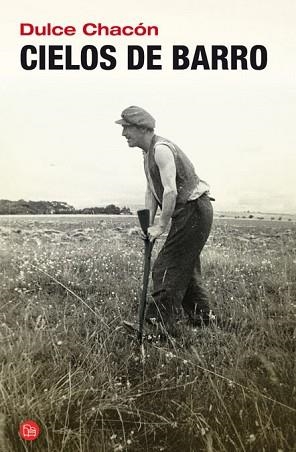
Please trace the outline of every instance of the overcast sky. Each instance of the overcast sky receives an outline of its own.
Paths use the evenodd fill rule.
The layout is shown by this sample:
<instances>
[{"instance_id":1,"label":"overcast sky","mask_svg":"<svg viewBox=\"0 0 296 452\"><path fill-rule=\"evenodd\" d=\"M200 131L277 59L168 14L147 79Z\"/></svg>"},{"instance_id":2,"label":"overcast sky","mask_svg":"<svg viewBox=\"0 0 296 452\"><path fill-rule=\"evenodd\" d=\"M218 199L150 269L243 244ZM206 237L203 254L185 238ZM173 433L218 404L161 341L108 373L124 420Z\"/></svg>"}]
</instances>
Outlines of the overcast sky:
<instances>
[{"instance_id":1,"label":"overcast sky","mask_svg":"<svg viewBox=\"0 0 296 452\"><path fill-rule=\"evenodd\" d=\"M194 163L198 175L209 183L217 210L254 210L296 213L296 172L295 135L296 101L296 39L295 32L296 4L294 0L267 0L259 2L255 0L184 0L178 3L171 0L142 2L131 0L120 1L71 0L43 2L35 0L11 1L6 4L1 20L1 159L0 199L53 200L65 201L77 207L102 205L113 202L121 206L142 203L145 189L142 150L129 147L121 136L121 127L114 123L124 108L130 105L141 105L156 118L156 133L177 143ZM26 71L21 68L19 57L21 47L27 44L39 45L60 44L72 45L75 59L84 44L98 45L111 44L116 47L117 67L111 71L96 70L90 71ZM209 71L197 70L173 71L171 61L172 45L187 45L191 50L191 60L196 45L205 45L210 56L210 45L242 44L250 48L257 43L267 47L268 67L261 71ZM87 22L102 23L106 25L158 25L159 37L85 37L80 27ZM128 44L161 45L163 70L159 71L126 71L126 49ZM79 30L73 37L19 37L19 25L22 21L44 26L48 22L57 25L73 25Z\"/></svg>"}]
</instances>

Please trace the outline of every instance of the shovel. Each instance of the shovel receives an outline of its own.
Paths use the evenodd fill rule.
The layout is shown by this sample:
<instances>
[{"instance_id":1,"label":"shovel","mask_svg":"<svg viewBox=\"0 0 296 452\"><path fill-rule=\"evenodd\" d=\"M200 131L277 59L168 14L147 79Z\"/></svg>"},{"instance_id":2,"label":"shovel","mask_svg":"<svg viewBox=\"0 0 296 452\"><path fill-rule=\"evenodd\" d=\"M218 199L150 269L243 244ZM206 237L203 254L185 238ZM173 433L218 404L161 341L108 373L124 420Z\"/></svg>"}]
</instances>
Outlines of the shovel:
<instances>
[{"instance_id":1,"label":"shovel","mask_svg":"<svg viewBox=\"0 0 296 452\"><path fill-rule=\"evenodd\" d=\"M137 211L139 222L142 230L145 236L144 243L144 264L143 285L140 303L139 305L138 316L139 321L138 338L140 344L142 344L143 336L143 329L145 313L147 301L147 293L151 263L151 255L154 243L150 241L147 234L150 223L150 213L149 209L143 209Z\"/></svg>"},{"instance_id":2,"label":"shovel","mask_svg":"<svg viewBox=\"0 0 296 452\"><path fill-rule=\"evenodd\" d=\"M145 236L144 241L144 263L143 286L142 291L141 298L138 311L138 325L131 322L125 321L124 320L123 324L128 331L133 334L136 333L141 346L143 342L143 330L145 314L146 307L147 301L147 292L148 288L149 278L151 263L151 255L154 243L150 241L147 234L150 223L150 213L149 209L143 209L137 211L139 222L142 230Z\"/></svg>"}]
</instances>

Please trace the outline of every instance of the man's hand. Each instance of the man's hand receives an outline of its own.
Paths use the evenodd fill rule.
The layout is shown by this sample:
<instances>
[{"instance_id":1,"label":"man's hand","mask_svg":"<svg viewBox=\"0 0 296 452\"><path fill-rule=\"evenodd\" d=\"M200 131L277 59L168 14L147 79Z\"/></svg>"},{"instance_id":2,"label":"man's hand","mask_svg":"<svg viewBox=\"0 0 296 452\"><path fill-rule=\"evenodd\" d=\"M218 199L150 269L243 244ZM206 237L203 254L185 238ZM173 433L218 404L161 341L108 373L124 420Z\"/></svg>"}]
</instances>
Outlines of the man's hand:
<instances>
[{"instance_id":1,"label":"man's hand","mask_svg":"<svg viewBox=\"0 0 296 452\"><path fill-rule=\"evenodd\" d=\"M150 241L151 242L152 242L156 239L161 235L162 235L165 229L164 227L159 224L155 225L154 225L148 228L148 234L147 234Z\"/></svg>"}]
</instances>

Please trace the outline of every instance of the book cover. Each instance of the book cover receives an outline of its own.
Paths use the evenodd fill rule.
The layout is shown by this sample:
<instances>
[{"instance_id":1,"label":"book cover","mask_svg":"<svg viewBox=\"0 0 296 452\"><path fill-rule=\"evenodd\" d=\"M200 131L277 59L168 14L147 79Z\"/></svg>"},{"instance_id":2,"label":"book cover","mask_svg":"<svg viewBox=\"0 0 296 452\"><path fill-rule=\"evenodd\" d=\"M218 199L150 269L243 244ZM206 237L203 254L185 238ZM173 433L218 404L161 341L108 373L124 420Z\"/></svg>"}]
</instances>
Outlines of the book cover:
<instances>
[{"instance_id":1,"label":"book cover","mask_svg":"<svg viewBox=\"0 0 296 452\"><path fill-rule=\"evenodd\" d=\"M14 0L5 6L1 21L1 105L2 109L0 207L1 272L0 325L1 354L0 399L0 449L7 451L31 450L42 451L214 451L259 450L292 451L295 443L295 263L295 112L295 5L293 0L261 2L240 0L167 2L119 2L71 1L43 3L27 0L18 5ZM155 118L157 134L177 144L192 162L199 177L209 183L215 216L212 230L202 255L202 271L213 314L211 324L193 328L182 324L180 338L163 343L147 332L142 346L123 326L125 320L136 320L142 289L144 254L135 211L144 207L146 182L141 148L128 146L121 126L115 123L128 106L141 106ZM166 234L157 239L152 254L152 266L166 238Z\"/></svg>"}]
</instances>

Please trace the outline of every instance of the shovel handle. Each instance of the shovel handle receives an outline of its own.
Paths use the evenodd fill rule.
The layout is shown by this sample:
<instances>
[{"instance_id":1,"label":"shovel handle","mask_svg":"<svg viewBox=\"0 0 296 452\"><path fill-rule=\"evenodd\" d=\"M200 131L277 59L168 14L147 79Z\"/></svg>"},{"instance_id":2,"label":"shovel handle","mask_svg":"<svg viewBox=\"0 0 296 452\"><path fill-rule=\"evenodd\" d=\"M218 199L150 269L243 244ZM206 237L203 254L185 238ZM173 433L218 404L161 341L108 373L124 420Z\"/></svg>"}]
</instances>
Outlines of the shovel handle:
<instances>
[{"instance_id":1,"label":"shovel handle","mask_svg":"<svg viewBox=\"0 0 296 452\"><path fill-rule=\"evenodd\" d=\"M137 213L140 225L142 230L146 237L150 223L150 213L149 209L141 209L143 210L138 210Z\"/></svg>"},{"instance_id":2,"label":"shovel handle","mask_svg":"<svg viewBox=\"0 0 296 452\"><path fill-rule=\"evenodd\" d=\"M139 307L139 329L138 338L141 344L142 343L143 331L144 321L147 302L147 294L149 281L149 277L151 264L151 256L152 250L154 243L149 241L145 241L145 255L144 266L143 285L140 304Z\"/></svg>"},{"instance_id":3,"label":"shovel handle","mask_svg":"<svg viewBox=\"0 0 296 452\"><path fill-rule=\"evenodd\" d=\"M146 237L145 242L144 240L145 246L144 271L143 279L143 283L142 294L140 303L139 308L139 328L138 339L141 345L142 344L143 334L143 329L145 313L147 301L147 293L149 281L150 268L151 264L151 256L153 245L154 243L149 241L147 234L150 223L150 213L149 209L142 209L137 212L141 228Z\"/></svg>"}]
</instances>

